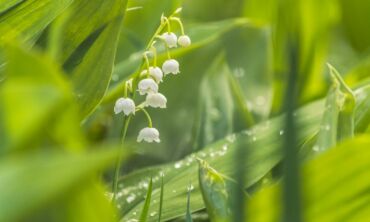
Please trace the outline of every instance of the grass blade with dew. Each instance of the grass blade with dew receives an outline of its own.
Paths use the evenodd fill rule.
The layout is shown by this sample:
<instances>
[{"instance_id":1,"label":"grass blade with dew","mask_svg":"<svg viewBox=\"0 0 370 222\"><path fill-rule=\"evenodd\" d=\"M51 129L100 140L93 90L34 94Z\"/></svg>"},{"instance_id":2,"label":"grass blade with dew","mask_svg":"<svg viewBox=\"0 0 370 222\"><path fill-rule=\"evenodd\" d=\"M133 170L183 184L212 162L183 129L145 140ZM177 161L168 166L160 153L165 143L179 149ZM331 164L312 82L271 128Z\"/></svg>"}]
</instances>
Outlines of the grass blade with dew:
<instances>
[{"instance_id":1,"label":"grass blade with dew","mask_svg":"<svg viewBox=\"0 0 370 222\"><path fill-rule=\"evenodd\" d=\"M161 180L160 195L159 209L158 212L158 222L162 221L161 220L162 212L163 201L164 189L164 185L163 178L164 176L162 172L161 176Z\"/></svg>"},{"instance_id":2,"label":"grass blade with dew","mask_svg":"<svg viewBox=\"0 0 370 222\"><path fill-rule=\"evenodd\" d=\"M187 195L187 201L186 216L186 222L193 222L191 211L190 206L190 197L192 189L192 187L191 182L188 188Z\"/></svg>"},{"instance_id":3,"label":"grass blade with dew","mask_svg":"<svg viewBox=\"0 0 370 222\"><path fill-rule=\"evenodd\" d=\"M152 178L151 178L149 183L148 190L146 196L145 202L141 213L139 221L142 222L146 222L149 214L149 210L150 206L152 191Z\"/></svg>"}]
</instances>

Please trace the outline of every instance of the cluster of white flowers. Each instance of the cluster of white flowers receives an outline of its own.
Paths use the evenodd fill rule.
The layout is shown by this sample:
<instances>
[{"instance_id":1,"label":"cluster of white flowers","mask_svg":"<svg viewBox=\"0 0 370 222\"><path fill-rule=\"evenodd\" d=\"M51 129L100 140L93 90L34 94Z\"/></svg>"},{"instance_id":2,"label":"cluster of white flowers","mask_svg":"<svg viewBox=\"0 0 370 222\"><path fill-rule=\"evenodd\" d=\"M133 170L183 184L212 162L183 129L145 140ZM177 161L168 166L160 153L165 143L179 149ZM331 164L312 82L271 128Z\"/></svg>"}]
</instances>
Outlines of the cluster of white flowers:
<instances>
[{"instance_id":1,"label":"cluster of white flowers","mask_svg":"<svg viewBox=\"0 0 370 222\"><path fill-rule=\"evenodd\" d=\"M169 49L178 47L178 45L182 47L188 47L191 43L189 36L185 35L183 27L180 18L172 16L168 18L162 16L161 21L161 27L167 26L167 32L155 37L163 41L166 47L168 58L163 63L161 68L156 66L156 49L155 47L156 41L153 41L150 45L150 49L143 54L143 58L146 64L146 68L143 70L135 77L137 81L133 81L133 78L127 81L125 86L125 96L117 100L114 107L115 114L122 113L127 116L136 114L134 113L138 111L143 111L146 115L148 119L148 127L143 128L139 133L137 140L139 142L143 141L160 143L159 132L156 128L153 128L151 119L144 107L162 108L166 108L167 100L165 96L158 92L159 88L159 84L163 81L164 76L171 74L176 75L180 72L180 65L178 61L172 58L169 52ZM134 100L127 96L127 91L133 92L133 82L138 82L137 90L141 96L146 96L145 101L139 105L136 106ZM170 25L172 20L176 22L180 25L182 35L178 38L175 33L171 32ZM151 66L148 55L154 55L153 63ZM182 9L178 9L174 14L178 13Z\"/></svg>"}]
</instances>

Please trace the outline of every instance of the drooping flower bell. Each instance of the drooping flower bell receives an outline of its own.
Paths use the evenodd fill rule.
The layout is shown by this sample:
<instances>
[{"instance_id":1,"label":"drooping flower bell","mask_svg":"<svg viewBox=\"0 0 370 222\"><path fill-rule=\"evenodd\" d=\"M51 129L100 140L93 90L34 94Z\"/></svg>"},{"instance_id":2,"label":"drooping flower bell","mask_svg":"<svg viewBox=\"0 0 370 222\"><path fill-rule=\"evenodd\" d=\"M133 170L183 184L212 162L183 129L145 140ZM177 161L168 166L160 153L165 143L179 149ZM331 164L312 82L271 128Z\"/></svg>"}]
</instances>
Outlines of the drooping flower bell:
<instances>
[{"instance_id":1,"label":"drooping flower bell","mask_svg":"<svg viewBox=\"0 0 370 222\"><path fill-rule=\"evenodd\" d=\"M150 93L157 93L158 91L158 86L156 82L152 79L151 78L148 78L141 80L138 85L138 90L140 94L140 95L144 95Z\"/></svg>"},{"instance_id":2,"label":"drooping flower bell","mask_svg":"<svg viewBox=\"0 0 370 222\"><path fill-rule=\"evenodd\" d=\"M176 74L180 73L179 67L179 63L174 59L169 59L165 61L162 66L162 69L165 75L172 73L172 74Z\"/></svg>"},{"instance_id":3,"label":"drooping flower bell","mask_svg":"<svg viewBox=\"0 0 370 222\"><path fill-rule=\"evenodd\" d=\"M126 115L135 114L135 104L133 100L129 98L119 98L116 102L114 108L115 115L121 112L122 112Z\"/></svg>"},{"instance_id":4,"label":"drooping flower bell","mask_svg":"<svg viewBox=\"0 0 370 222\"><path fill-rule=\"evenodd\" d=\"M168 47L169 48L173 48L177 47L177 38L176 34L175 34L171 32L169 32L162 34L161 37L166 43Z\"/></svg>"},{"instance_id":5,"label":"drooping flower bell","mask_svg":"<svg viewBox=\"0 0 370 222\"><path fill-rule=\"evenodd\" d=\"M146 106L150 106L154 108L166 108L167 99L166 98L163 94L159 93L149 93L146 97L145 104Z\"/></svg>"},{"instance_id":6,"label":"drooping flower bell","mask_svg":"<svg viewBox=\"0 0 370 222\"><path fill-rule=\"evenodd\" d=\"M158 67L149 67L149 75L158 83L162 82L163 77L163 73L161 69ZM147 75L147 69L146 69L141 72L141 76L143 76Z\"/></svg>"},{"instance_id":7,"label":"drooping flower bell","mask_svg":"<svg viewBox=\"0 0 370 222\"><path fill-rule=\"evenodd\" d=\"M159 143L160 142L159 135L159 131L155 128L147 127L145 128L144 128L140 131L138 136L137 138L137 142L145 141L150 143L154 141L155 142Z\"/></svg>"},{"instance_id":8,"label":"drooping flower bell","mask_svg":"<svg viewBox=\"0 0 370 222\"><path fill-rule=\"evenodd\" d=\"M178 40L178 44L183 47L187 47L190 46L191 42L191 41L190 37L186 35L183 35L179 37Z\"/></svg>"}]
</instances>

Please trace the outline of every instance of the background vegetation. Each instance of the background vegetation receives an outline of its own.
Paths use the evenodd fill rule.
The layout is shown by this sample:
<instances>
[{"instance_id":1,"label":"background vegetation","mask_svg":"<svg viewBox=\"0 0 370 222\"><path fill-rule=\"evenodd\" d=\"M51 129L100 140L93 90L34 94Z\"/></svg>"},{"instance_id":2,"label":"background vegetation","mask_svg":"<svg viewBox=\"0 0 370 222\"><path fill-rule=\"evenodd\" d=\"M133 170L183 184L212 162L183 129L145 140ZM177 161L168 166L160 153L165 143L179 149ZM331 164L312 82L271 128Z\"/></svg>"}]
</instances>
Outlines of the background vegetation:
<instances>
[{"instance_id":1,"label":"background vegetation","mask_svg":"<svg viewBox=\"0 0 370 222\"><path fill-rule=\"evenodd\" d=\"M326 221L366 221L370 216L370 126L370 2L361 0L201 0L0 0L0 221L105 221ZM136 134L145 124L145 117L138 115L129 127L127 144L121 148L120 143L123 115L113 115L113 106L116 99L122 96L122 83L137 71L142 61L142 52L159 24L161 14L170 15L177 7L184 7L181 16L192 42L190 47L172 50L173 54L181 63L181 74L162 84L161 90L168 100L168 108L162 112L152 111L152 118L161 135L161 144L136 143ZM120 149L124 149L123 165L116 205L110 202L113 168ZM160 52L160 60L165 59L165 52Z\"/></svg>"}]
</instances>

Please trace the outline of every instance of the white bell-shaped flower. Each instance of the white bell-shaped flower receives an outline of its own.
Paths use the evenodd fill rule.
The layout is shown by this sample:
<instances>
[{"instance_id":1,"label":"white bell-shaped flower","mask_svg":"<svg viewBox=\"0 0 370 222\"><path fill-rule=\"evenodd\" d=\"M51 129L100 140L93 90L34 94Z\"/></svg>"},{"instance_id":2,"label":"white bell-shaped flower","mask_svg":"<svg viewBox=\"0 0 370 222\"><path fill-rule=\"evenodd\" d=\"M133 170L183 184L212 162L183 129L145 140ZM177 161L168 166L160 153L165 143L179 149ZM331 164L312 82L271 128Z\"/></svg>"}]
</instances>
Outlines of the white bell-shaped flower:
<instances>
[{"instance_id":1,"label":"white bell-shaped flower","mask_svg":"<svg viewBox=\"0 0 370 222\"><path fill-rule=\"evenodd\" d=\"M159 135L159 131L155 128L145 127L147 128L144 128L140 131L138 136L137 138L137 142L145 141L150 143L154 141L155 142L159 143L160 142Z\"/></svg>"},{"instance_id":2,"label":"white bell-shaped flower","mask_svg":"<svg viewBox=\"0 0 370 222\"><path fill-rule=\"evenodd\" d=\"M156 108L166 108L167 99L166 98L163 94L159 93L149 93L146 97L145 105L148 106L150 106Z\"/></svg>"},{"instance_id":3,"label":"white bell-shaped flower","mask_svg":"<svg viewBox=\"0 0 370 222\"><path fill-rule=\"evenodd\" d=\"M189 36L185 35L183 35L179 37L178 40L178 44L183 47L187 47L191 44L191 40Z\"/></svg>"},{"instance_id":4,"label":"white bell-shaped flower","mask_svg":"<svg viewBox=\"0 0 370 222\"><path fill-rule=\"evenodd\" d=\"M174 33L170 32L169 34L168 32L163 34L162 33L161 37L166 43L168 47L169 48L173 48L177 47L177 37Z\"/></svg>"},{"instance_id":5,"label":"white bell-shaped flower","mask_svg":"<svg viewBox=\"0 0 370 222\"><path fill-rule=\"evenodd\" d=\"M162 69L165 75L172 73L172 74L176 74L180 73L179 67L179 63L174 59L169 59L165 61L162 66Z\"/></svg>"},{"instance_id":6,"label":"white bell-shaped flower","mask_svg":"<svg viewBox=\"0 0 370 222\"><path fill-rule=\"evenodd\" d=\"M149 67L149 75L158 83L162 82L163 77L163 73L161 69L158 67ZM147 75L147 69L146 69L141 72L141 76L143 76Z\"/></svg>"},{"instance_id":7,"label":"white bell-shaped flower","mask_svg":"<svg viewBox=\"0 0 370 222\"><path fill-rule=\"evenodd\" d=\"M126 115L135 114L135 104L133 100L129 98L119 98L116 102L114 108L115 115L121 112L122 112Z\"/></svg>"},{"instance_id":8,"label":"white bell-shaped flower","mask_svg":"<svg viewBox=\"0 0 370 222\"><path fill-rule=\"evenodd\" d=\"M158 86L156 82L152 79L151 78L148 78L141 80L138 85L138 90L140 94L140 95L144 95L150 93L157 93L158 91Z\"/></svg>"}]
</instances>

